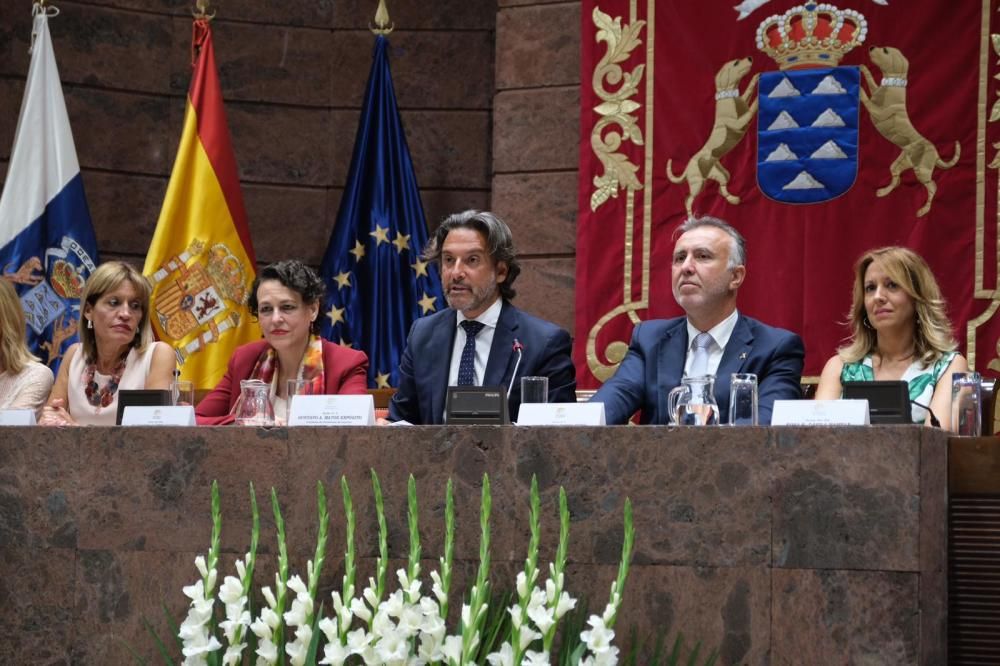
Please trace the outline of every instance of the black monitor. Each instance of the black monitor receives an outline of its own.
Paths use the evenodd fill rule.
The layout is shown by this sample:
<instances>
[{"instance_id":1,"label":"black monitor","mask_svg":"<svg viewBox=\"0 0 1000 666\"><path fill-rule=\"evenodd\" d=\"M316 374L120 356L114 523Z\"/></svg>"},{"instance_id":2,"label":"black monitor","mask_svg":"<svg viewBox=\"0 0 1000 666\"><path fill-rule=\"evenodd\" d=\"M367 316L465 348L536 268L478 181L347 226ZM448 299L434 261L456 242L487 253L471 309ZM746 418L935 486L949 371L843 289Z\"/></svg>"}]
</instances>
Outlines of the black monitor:
<instances>
[{"instance_id":1,"label":"black monitor","mask_svg":"<svg viewBox=\"0 0 1000 666\"><path fill-rule=\"evenodd\" d=\"M168 390L161 390L143 389L141 390L122 390L118 391L118 398L116 424L121 425L126 406L171 406L171 392Z\"/></svg>"},{"instance_id":2,"label":"black monitor","mask_svg":"<svg viewBox=\"0 0 1000 666\"><path fill-rule=\"evenodd\" d=\"M870 422L874 424L912 424L908 384L904 381L849 381L843 383L843 399L868 399L869 406Z\"/></svg>"},{"instance_id":3,"label":"black monitor","mask_svg":"<svg viewBox=\"0 0 1000 666\"><path fill-rule=\"evenodd\" d=\"M475 425L502 425L509 424L506 390L500 387L453 386L448 388L446 402L445 423L452 425L466 424Z\"/></svg>"}]
</instances>

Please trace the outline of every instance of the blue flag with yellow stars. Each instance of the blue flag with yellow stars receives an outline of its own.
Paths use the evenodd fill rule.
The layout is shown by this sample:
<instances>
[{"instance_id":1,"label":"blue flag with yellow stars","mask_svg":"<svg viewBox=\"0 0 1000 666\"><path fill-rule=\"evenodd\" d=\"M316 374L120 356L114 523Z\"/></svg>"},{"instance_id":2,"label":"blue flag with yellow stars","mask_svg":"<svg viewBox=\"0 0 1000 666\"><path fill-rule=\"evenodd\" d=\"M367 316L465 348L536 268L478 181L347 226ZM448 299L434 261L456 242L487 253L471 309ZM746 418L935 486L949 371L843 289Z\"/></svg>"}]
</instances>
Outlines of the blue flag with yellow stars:
<instances>
[{"instance_id":1,"label":"blue flag with yellow stars","mask_svg":"<svg viewBox=\"0 0 1000 666\"><path fill-rule=\"evenodd\" d=\"M329 340L365 351L369 358L369 386L384 388L398 384L398 367L412 321L445 307L438 269L420 258L429 237L414 171L395 98L388 56L389 41L383 36L377 37L346 187L321 269L328 290L323 312L322 335Z\"/></svg>"}]
</instances>

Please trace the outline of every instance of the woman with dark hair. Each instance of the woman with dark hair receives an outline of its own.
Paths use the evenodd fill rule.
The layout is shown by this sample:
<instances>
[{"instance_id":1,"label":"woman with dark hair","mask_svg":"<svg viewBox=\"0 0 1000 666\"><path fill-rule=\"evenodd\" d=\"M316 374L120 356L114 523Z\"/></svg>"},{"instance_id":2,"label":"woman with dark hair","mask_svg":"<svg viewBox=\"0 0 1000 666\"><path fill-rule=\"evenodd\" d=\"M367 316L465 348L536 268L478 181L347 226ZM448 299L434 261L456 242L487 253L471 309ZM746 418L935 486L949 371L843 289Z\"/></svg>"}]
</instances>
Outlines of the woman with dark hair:
<instances>
[{"instance_id":1,"label":"woman with dark hair","mask_svg":"<svg viewBox=\"0 0 1000 666\"><path fill-rule=\"evenodd\" d=\"M277 414L284 414L288 398L287 380L298 379L306 382L306 394L365 394L367 387L368 358L364 353L341 346L318 337L318 317L325 290L324 281L310 268L298 260L288 260L269 265L261 271L254 283L248 301L248 307L260 324L263 340L243 345L234 351L222 380L196 407L197 422L202 425L220 425L233 422L242 380L257 379L271 385L270 395Z\"/></svg>"},{"instance_id":2,"label":"woman with dark hair","mask_svg":"<svg viewBox=\"0 0 1000 666\"><path fill-rule=\"evenodd\" d=\"M39 411L46 400L53 383L53 372L31 353L26 343L26 320L21 303L13 286L6 280L0 277L0 409L30 409Z\"/></svg>"},{"instance_id":3,"label":"woman with dark hair","mask_svg":"<svg viewBox=\"0 0 1000 666\"><path fill-rule=\"evenodd\" d=\"M68 347L40 421L39 425L116 425L118 390L153 389L169 389L176 364L176 353L167 343L153 341L149 321L151 284L135 267L123 262L113 261L102 264L87 278L81 299L82 308L79 329L80 342Z\"/></svg>"},{"instance_id":4,"label":"woman with dark hair","mask_svg":"<svg viewBox=\"0 0 1000 666\"><path fill-rule=\"evenodd\" d=\"M852 329L852 337L824 367L816 394L817 399L840 399L843 381L903 380L908 382L913 423L930 423L929 407L945 430L951 430L951 374L968 370L967 360L958 352L939 287L929 267L921 257L907 248L887 247L867 252L856 264L852 307L848 318Z\"/></svg>"}]
</instances>

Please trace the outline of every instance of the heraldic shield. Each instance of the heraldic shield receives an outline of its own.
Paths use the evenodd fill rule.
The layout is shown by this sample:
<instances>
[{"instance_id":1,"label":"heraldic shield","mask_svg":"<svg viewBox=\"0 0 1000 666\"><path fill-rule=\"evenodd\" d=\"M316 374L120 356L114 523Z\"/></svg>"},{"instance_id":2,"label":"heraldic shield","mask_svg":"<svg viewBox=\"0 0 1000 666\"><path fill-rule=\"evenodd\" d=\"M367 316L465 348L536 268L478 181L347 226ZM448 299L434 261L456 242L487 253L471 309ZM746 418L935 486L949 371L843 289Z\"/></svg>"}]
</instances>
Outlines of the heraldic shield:
<instances>
[{"instance_id":1,"label":"heraldic shield","mask_svg":"<svg viewBox=\"0 0 1000 666\"><path fill-rule=\"evenodd\" d=\"M837 67L770 72L762 74L759 86L759 99L757 168L759 186L766 196L779 202L806 204L827 201L848 191L856 180L858 169L858 140L860 72L858 67Z\"/></svg>"}]
</instances>

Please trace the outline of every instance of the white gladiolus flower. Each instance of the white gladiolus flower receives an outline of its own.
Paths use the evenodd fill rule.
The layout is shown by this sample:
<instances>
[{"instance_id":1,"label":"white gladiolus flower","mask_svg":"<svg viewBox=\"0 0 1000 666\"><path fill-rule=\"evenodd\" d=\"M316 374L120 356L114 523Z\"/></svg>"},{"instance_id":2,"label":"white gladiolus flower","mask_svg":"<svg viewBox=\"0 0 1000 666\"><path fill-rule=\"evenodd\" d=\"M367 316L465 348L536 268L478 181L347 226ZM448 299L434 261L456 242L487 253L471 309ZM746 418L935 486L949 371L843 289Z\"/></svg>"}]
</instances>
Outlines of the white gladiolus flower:
<instances>
[{"instance_id":1,"label":"white gladiolus flower","mask_svg":"<svg viewBox=\"0 0 1000 666\"><path fill-rule=\"evenodd\" d=\"M277 652L277 646L268 638L262 638L259 643L256 653L261 659L257 661L259 664L261 660L268 664L273 664L277 662L278 653Z\"/></svg>"},{"instance_id":2,"label":"white gladiolus flower","mask_svg":"<svg viewBox=\"0 0 1000 666\"><path fill-rule=\"evenodd\" d=\"M246 647L246 643L239 643L241 644L230 645L226 650L223 657L223 666L238 666L241 662L242 652Z\"/></svg>"},{"instance_id":3,"label":"white gladiolus flower","mask_svg":"<svg viewBox=\"0 0 1000 666\"><path fill-rule=\"evenodd\" d=\"M576 607L577 601L564 590L561 594L559 601L555 609L555 615L556 619L560 619L570 610Z\"/></svg>"},{"instance_id":4,"label":"white gladiolus flower","mask_svg":"<svg viewBox=\"0 0 1000 666\"><path fill-rule=\"evenodd\" d=\"M432 588L432 592L438 601L439 604L444 604L447 600L447 596L443 589L443 584L439 573L435 569L430 575L433 582Z\"/></svg>"},{"instance_id":5,"label":"white gladiolus flower","mask_svg":"<svg viewBox=\"0 0 1000 666\"><path fill-rule=\"evenodd\" d=\"M490 665L491 666L514 666L513 660L514 654L510 643L504 642L499 651L487 655L487 659Z\"/></svg>"},{"instance_id":6,"label":"white gladiolus flower","mask_svg":"<svg viewBox=\"0 0 1000 666\"><path fill-rule=\"evenodd\" d=\"M219 591L219 600L226 604L242 604L243 590L242 582L234 576L226 576L223 583Z\"/></svg>"},{"instance_id":7,"label":"white gladiolus flower","mask_svg":"<svg viewBox=\"0 0 1000 666\"><path fill-rule=\"evenodd\" d=\"M453 660L457 663L459 663L461 659L462 647L462 641L461 636L447 636L445 639L441 649L442 654L446 660Z\"/></svg>"},{"instance_id":8,"label":"white gladiolus flower","mask_svg":"<svg viewBox=\"0 0 1000 666\"><path fill-rule=\"evenodd\" d=\"M606 627L603 618L596 615L591 615L588 622L592 629L581 632L580 637L583 642L585 642L589 650L596 654L607 651L611 646L611 642L615 635L614 631Z\"/></svg>"},{"instance_id":9,"label":"white gladiolus flower","mask_svg":"<svg viewBox=\"0 0 1000 666\"><path fill-rule=\"evenodd\" d=\"M550 658L547 651L540 652L530 651L530 650L525 653L525 657L522 666L550 666Z\"/></svg>"},{"instance_id":10,"label":"white gladiolus flower","mask_svg":"<svg viewBox=\"0 0 1000 666\"><path fill-rule=\"evenodd\" d=\"M265 585L262 589L262 594L264 597L267 604L272 608L277 607L277 601L270 587Z\"/></svg>"},{"instance_id":11,"label":"white gladiolus flower","mask_svg":"<svg viewBox=\"0 0 1000 666\"><path fill-rule=\"evenodd\" d=\"M544 635L555 623L556 619L552 610L544 606L539 606L528 609L528 616Z\"/></svg>"},{"instance_id":12,"label":"white gladiolus flower","mask_svg":"<svg viewBox=\"0 0 1000 666\"><path fill-rule=\"evenodd\" d=\"M519 598L525 598L528 594L528 587L526 575L524 571L520 571L517 575L516 584L516 588Z\"/></svg>"},{"instance_id":13,"label":"white gladiolus flower","mask_svg":"<svg viewBox=\"0 0 1000 666\"><path fill-rule=\"evenodd\" d=\"M527 626L521 628L519 636L519 648L524 652L531 643L537 639L542 638L542 634L533 630Z\"/></svg>"},{"instance_id":14,"label":"white gladiolus flower","mask_svg":"<svg viewBox=\"0 0 1000 666\"><path fill-rule=\"evenodd\" d=\"M196 567L203 578L206 578L208 575L208 571L205 558L201 555L198 555L195 559L195 563Z\"/></svg>"},{"instance_id":15,"label":"white gladiolus flower","mask_svg":"<svg viewBox=\"0 0 1000 666\"><path fill-rule=\"evenodd\" d=\"M339 642L338 628L336 622L330 618L324 618L319 621L317 626L323 633L328 643L329 642Z\"/></svg>"},{"instance_id":16,"label":"white gladiolus flower","mask_svg":"<svg viewBox=\"0 0 1000 666\"><path fill-rule=\"evenodd\" d=\"M342 646L338 641L331 639L324 647L324 658L317 663L322 664L336 666L343 666L346 660L351 654L350 650L346 646Z\"/></svg>"},{"instance_id":17,"label":"white gladiolus flower","mask_svg":"<svg viewBox=\"0 0 1000 666\"><path fill-rule=\"evenodd\" d=\"M380 612L383 611L390 616L395 617L399 617L404 605L404 599L402 590L395 590L379 607Z\"/></svg>"},{"instance_id":18,"label":"white gladiolus flower","mask_svg":"<svg viewBox=\"0 0 1000 666\"><path fill-rule=\"evenodd\" d=\"M353 615L365 622L369 622L372 618L372 613L362 600L355 598L351 600L350 609Z\"/></svg>"}]
</instances>

